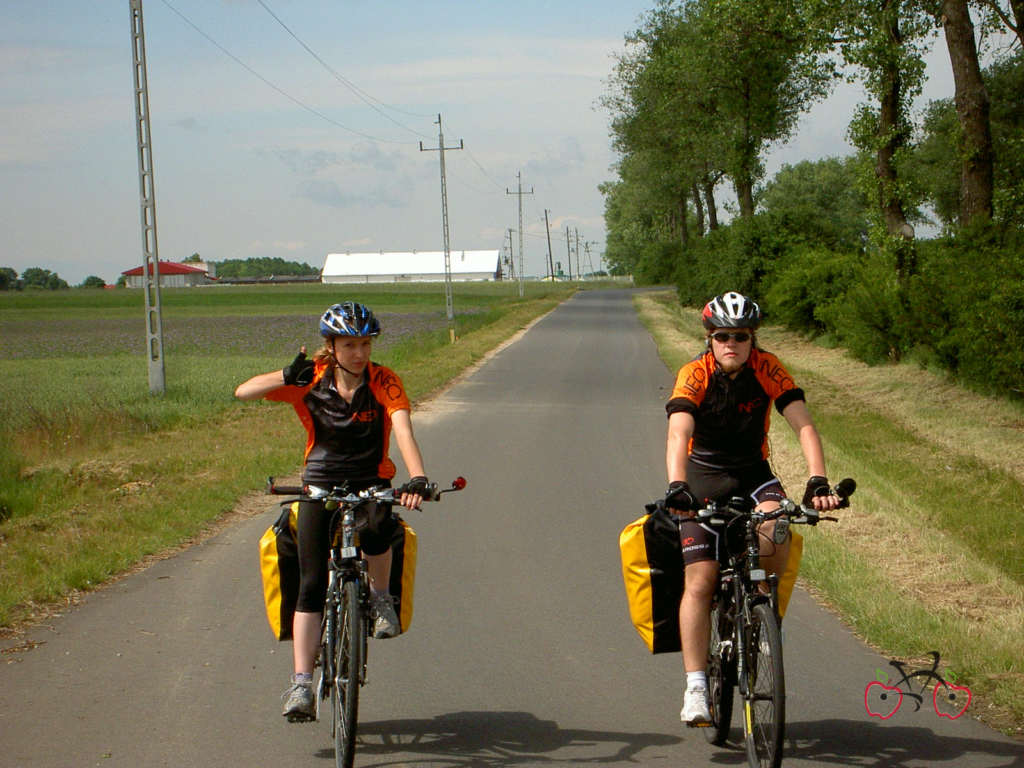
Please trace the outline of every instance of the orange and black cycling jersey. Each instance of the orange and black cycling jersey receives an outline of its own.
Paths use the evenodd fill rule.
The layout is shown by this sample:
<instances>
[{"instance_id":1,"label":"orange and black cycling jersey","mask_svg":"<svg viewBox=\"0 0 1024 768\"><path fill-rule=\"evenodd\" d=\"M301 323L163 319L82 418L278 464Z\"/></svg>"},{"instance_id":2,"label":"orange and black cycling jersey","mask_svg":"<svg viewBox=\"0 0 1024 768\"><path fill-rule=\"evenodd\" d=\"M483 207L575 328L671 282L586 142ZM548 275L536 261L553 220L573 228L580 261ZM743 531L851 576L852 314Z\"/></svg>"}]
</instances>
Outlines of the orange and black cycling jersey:
<instances>
[{"instance_id":1,"label":"orange and black cycling jersey","mask_svg":"<svg viewBox=\"0 0 1024 768\"><path fill-rule=\"evenodd\" d=\"M793 401L804 400L804 394L775 356L754 347L746 364L733 379L721 371L710 350L698 356L679 370L671 397L666 406L667 413L686 412L694 416L695 428L688 450L690 460L712 468L732 469L749 466L768 458L767 438L772 402L780 413Z\"/></svg>"},{"instance_id":2,"label":"orange and black cycling jersey","mask_svg":"<svg viewBox=\"0 0 1024 768\"><path fill-rule=\"evenodd\" d=\"M392 479L397 470L388 455L393 413L411 408L400 378L388 368L370 362L350 404L334 389L334 379L324 361L316 364L313 381L305 387L285 385L269 392L265 399L291 403L307 432L303 478L305 483L329 485L345 481L375 478Z\"/></svg>"}]
</instances>

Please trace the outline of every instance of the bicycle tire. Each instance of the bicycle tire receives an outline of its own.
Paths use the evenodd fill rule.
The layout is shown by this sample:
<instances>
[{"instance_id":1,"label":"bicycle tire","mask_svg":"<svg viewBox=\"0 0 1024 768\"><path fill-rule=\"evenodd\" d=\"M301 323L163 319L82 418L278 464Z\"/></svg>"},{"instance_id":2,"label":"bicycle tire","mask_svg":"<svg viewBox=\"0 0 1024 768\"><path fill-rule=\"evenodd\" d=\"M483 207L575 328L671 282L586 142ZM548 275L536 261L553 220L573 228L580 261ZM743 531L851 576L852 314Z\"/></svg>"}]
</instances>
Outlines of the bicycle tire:
<instances>
[{"instance_id":1,"label":"bicycle tire","mask_svg":"<svg viewBox=\"0 0 1024 768\"><path fill-rule=\"evenodd\" d=\"M352 768L354 758L357 724L359 691L362 673L365 630L365 619L359 593L359 582L349 578L342 586L342 597L337 626L339 635L336 645L334 671L335 677L332 688L332 698L334 713L334 732L336 768Z\"/></svg>"},{"instance_id":2,"label":"bicycle tire","mask_svg":"<svg viewBox=\"0 0 1024 768\"><path fill-rule=\"evenodd\" d=\"M782 758L785 724L785 683L780 629L772 607L766 603L759 603L751 610L750 625L743 628L746 633L747 673L747 693L744 699L744 735L749 765L753 768L779 768Z\"/></svg>"},{"instance_id":3,"label":"bicycle tire","mask_svg":"<svg viewBox=\"0 0 1024 768\"><path fill-rule=\"evenodd\" d=\"M710 618L711 630L707 671L709 707L711 715L711 725L703 730L705 737L709 743L719 746L725 743L730 732L735 689L735 657L731 655L723 656L721 644L722 639L729 640L732 636L732 627L727 615L723 614L720 602L712 610Z\"/></svg>"}]
</instances>

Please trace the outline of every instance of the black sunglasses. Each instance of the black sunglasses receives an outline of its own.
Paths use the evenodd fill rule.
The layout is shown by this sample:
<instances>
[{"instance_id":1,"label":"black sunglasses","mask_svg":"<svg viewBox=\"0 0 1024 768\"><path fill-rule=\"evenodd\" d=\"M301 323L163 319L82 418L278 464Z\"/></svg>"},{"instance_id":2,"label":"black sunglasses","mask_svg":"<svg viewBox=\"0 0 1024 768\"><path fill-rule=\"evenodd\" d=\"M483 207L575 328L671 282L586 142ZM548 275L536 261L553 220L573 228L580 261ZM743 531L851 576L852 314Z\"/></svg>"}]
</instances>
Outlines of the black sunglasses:
<instances>
[{"instance_id":1,"label":"black sunglasses","mask_svg":"<svg viewBox=\"0 0 1024 768\"><path fill-rule=\"evenodd\" d=\"M747 332L731 332L719 331L710 335L711 338L721 343L725 343L731 339L732 339L739 343L743 343L749 341L751 338L751 334Z\"/></svg>"}]
</instances>

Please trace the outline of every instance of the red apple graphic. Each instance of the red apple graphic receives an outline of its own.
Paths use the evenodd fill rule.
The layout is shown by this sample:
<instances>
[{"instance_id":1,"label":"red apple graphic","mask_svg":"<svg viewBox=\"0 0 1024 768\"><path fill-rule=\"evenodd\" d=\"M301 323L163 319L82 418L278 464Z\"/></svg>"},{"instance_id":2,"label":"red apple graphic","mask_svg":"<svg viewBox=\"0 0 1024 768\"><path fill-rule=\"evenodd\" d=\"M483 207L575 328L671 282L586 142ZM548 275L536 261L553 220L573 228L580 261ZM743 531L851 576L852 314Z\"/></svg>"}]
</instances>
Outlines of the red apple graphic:
<instances>
[{"instance_id":1,"label":"red apple graphic","mask_svg":"<svg viewBox=\"0 0 1024 768\"><path fill-rule=\"evenodd\" d=\"M957 719L965 712L970 703L972 695L970 689L965 686L958 686L946 683L942 685L936 685L933 694L933 704L934 710L939 717L945 717L951 719ZM939 704L940 696L956 710L954 715L940 711Z\"/></svg>"},{"instance_id":2,"label":"red apple graphic","mask_svg":"<svg viewBox=\"0 0 1024 768\"><path fill-rule=\"evenodd\" d=\"M893 716L900 706L903 696L902 692L899 688L887 685L877 680L868 684L865 689L865 709L870 716L886 720ZM881 703L876 702L876 708L880 711L873 711L869 699L871 689L876 686L881 690L876 692Z\"/></svg>"}]
</instances>

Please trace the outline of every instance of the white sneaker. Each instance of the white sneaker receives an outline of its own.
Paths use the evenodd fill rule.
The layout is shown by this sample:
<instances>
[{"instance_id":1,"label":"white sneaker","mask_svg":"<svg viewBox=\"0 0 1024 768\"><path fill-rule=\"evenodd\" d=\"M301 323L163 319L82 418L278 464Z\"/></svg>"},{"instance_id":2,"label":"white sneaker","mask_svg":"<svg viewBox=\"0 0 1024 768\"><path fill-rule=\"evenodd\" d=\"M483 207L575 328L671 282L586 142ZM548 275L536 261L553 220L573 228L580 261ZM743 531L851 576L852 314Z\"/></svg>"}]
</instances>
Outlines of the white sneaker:
<instances>
[{"instance_id":1,"label":"white sneaker","mask_svg":"<svg viewBox=\"0 0 1024 768\"><path fill-rule=\"evenodd\" d=\"M711 717L707 701L707 690L702 686L686 690L684 697L684 703L680 715L681 721L692 727L711 723Z\"/></svg>"},{"instance_id":2,"label":"white sneaker","mask_svg":"<svg viewBox=\"0 0 1024 768\"><path fill-rule=\"evenodd\" d=\"M382 595L378 597L376 595L372 601L372 616L374 623L374 630L373 637L379 639L396 637L400 632L400 624L394 607L393 598L389 595Z\"/></svg>"},{"instance_id":3,"label":"white sneaker","mask_svg":"<svg viewBox=\"0 0 1024 768\"><path fill-rule=\"evenodd\" d=\"M316 706L312 682L298 682L293 676L289 687L282 696L285 701L282 713L289 722L308 722L316 719Z\"/></svg>"}]
</instances>

